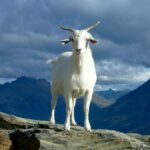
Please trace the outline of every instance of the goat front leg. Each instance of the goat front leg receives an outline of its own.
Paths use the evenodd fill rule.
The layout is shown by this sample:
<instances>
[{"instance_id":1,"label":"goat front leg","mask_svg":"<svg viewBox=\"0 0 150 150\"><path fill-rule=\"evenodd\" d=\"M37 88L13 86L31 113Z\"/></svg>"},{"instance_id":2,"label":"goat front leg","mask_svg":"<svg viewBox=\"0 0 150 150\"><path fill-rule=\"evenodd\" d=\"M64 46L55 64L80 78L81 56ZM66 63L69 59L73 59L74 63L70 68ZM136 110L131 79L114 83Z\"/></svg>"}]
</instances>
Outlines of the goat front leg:
<instances>
[{"instance_id":1,"label":"goat front leg","mask_svg":"<svg viewBox=\"0 0 150 150\"><path fill-rule=\"evenodd\" d=\"M91 131L91 126L89 120L89 109L92 97L93 91L87 91L84 98L84 118L85 116L84 121L84 126L85 130L90 131Z\"/></svg>"},{"instance_id":2,"label":"goat front leg","mask_svg":"<svg viewBox=\"0 0 150 150\"><path fill-rule=\"evenodd\" d=\"M71 125L76 126L77 124L75 120L74 111L75 106L76 102L76 98L72 98L72 107L71 120Z\"/></svg>"},{"instance_id":3,"label":"goat front leg","mask_svg":"<svg viewBox=\"0 0 150 150\"><path fill-rule=\"evenodd\" d=\"M57 101L57 95L53 90L52 92L52 96L51 107L51 111L50 124L55 124L55 109Z\"/></svg>"},{"instance_id":4,"label":"goat front leg","mask_svg":"<svg viewBox=\"0 0 150 150\"><path fill-rule=\"evenodd\" d=\"M70 131L70 118L72 110L72 96L68 94L68 95L65 96L66 104L66 115L65 128L66 131Z\"/></svg>"}]
</instances>

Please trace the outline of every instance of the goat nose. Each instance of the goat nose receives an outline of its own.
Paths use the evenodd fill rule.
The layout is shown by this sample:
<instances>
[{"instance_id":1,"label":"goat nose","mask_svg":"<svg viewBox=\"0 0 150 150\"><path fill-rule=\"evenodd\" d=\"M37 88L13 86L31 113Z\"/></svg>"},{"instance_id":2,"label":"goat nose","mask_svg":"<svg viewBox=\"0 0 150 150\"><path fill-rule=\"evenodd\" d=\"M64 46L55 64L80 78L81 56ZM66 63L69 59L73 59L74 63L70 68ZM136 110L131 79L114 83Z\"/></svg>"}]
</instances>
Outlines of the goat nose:
<instances>
[{"instance_id":1,"label":"goat nose","mask_svg":"<svg viewBox=\"0 0 150 150\"><path fill-rule=\"evenodd\" d=\"M80 52L81 50L82 49L78 49L77 47L76 51Z\"/></svg>"}]
</instances>

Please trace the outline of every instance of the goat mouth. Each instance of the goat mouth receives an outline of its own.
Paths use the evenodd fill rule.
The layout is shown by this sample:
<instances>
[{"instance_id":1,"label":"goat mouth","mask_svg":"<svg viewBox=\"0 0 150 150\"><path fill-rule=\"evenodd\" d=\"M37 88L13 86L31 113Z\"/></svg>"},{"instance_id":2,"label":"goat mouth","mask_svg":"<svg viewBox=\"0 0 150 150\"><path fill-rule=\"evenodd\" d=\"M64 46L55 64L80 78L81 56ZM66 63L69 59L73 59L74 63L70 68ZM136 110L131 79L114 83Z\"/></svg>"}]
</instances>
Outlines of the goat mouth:
<instances>
[{"instance_id":1,"label":"goat mouth","mask_svg":"<svg viewBox=\"0 0 150 150\"><path fill-rule=\"evenodd\" d=\"M82 53L80 51L76 51L76 54L79 55Z\"/></svg>"}]
</instances>

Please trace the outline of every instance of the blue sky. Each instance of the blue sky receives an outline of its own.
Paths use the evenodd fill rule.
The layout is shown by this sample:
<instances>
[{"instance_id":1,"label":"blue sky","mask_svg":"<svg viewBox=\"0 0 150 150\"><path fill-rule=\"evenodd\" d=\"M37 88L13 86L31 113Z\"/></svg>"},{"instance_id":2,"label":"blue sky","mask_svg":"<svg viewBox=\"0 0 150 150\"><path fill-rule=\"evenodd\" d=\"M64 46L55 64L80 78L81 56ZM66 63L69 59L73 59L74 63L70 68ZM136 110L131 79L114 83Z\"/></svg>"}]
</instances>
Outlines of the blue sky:
<instances>
[{"instance_id":1,"label":"blue sky","mask_svg":"<svg viewBox=\"0 0 150 150\"><path fill-rule=\"evenodd\" d=\"M98 82L97 89L104 89L108 88L121 89L127 88L132 89L136 87L145 81L150 78L150 21L149 17L150 11L149 7L150 5L150 0L94 0L78 0L74 1L68 0L12 0L1 0L0 5L0 79L1 83L7 80L11 80L23 75L50 80L50 66L45 63L49 59L53 59L61 53L65 51L71 50L71 45L64 46L60 45L59 41L64 38L69 36L69 32L62 31L59 27L60 24L81 29L101 20L101 25L91 31L92 35L100 42L96 46L92 46L94 59L95 59L98 78Z\"/></svg>"}]
</instances>

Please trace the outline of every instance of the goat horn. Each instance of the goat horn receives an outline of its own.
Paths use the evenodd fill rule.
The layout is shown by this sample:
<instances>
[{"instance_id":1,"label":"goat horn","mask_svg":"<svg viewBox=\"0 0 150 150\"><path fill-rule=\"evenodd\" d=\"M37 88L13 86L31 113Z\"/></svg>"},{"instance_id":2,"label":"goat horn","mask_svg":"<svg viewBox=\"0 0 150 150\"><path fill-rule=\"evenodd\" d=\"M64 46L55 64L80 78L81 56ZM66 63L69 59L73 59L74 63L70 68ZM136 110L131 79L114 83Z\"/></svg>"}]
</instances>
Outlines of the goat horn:
<instances>
[{"instance_id":1,"label":"goat horn","mask_svg":"<svg viewBox=\"0 0 150 150\"><path fill-rule=\"evenodd\" d=\"M62 26L61 24L60 27L61 29L69 31L74 32L74 29Z\"/></svg>"},{"instance_id":2,"label":"goat horn","mask_svg":"<svg viewBox=\"0 0 150 150\"><path fill-rule=\"evenodd\" d=\"M84 30L88 31L96 27L96 26L100 24L100 21L97 22L97 23L85 29Z\"/></svg>"}]
</instances>

